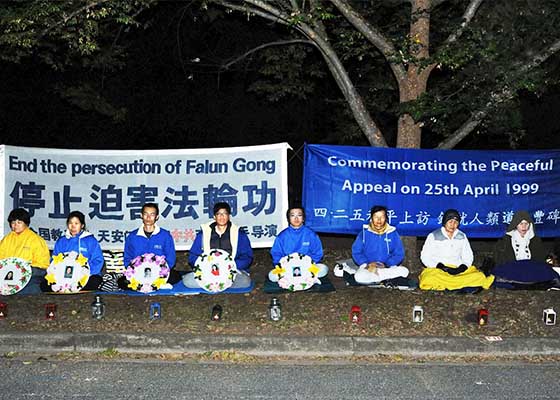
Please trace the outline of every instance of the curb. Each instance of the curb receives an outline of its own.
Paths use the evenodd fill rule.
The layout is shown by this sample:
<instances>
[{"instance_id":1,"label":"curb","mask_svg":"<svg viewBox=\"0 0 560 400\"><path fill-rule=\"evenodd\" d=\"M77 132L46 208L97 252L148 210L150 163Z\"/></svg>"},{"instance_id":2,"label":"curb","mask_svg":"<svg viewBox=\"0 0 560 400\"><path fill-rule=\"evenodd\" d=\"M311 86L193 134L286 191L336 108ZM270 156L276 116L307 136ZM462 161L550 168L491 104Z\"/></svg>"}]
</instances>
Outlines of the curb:
<instances>
[{"instance_id":1,"label":"curb","mask_svg":"<svg viewBox=\"0 0 560 400\"><path fill-rule=\"evenodd\" d=\"M337 357L389 355L400 355L414 357L441 356L525 356L560 355L560 338L505 338L500 341L489 341L484 338L452 337L357 337L331 336L309 337L247 336L226 336L222 335L204 336L189 336L173 334L89 333L0 333L0 352L40 352L45 353L72 352L95 353L110 349L114 349L121 353L161 354L166 353L177 353L198 354L215 351L233 351L258 356L314 356Z\"/></svg>"}]
</instances>

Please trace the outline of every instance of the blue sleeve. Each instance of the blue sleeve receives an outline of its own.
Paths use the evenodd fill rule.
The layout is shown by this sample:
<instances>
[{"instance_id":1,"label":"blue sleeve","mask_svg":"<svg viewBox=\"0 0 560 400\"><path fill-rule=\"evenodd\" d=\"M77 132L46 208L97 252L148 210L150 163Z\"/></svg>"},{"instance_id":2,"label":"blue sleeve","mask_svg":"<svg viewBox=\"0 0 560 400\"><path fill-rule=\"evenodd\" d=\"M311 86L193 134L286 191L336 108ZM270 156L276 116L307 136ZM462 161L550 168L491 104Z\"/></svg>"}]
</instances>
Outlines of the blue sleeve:
<instances>
[{"instance_id":1,"label":"blue sleeve","mask_svg":"<svg viewBox=\"0 0 560 400\"><path fill-rule=\"evenodd\" d=\"M133 252L132 235L135 234L135 231L131 231L126 237L124 247L124 255L123 253L124 261L123 259L125 268L130 264L131 260L135 257Z\"/></svg>"},{"instance_id":2,"label":"blue sleeve","mask_svg":"<svg viewBox=\"0 0 560 400\"><path fill-rule=\"evenodd\" d=\"M166 235L164 245L163 251L166 258L167 263L170 268L174 268L176 260L176 255L175 246L173 238L169 232L165 231Z\"/></svg>"},{"instance_id":3,"label":"blue sleeve","mask_svg":"<svg viewBox=\"0 0 560 400\"><path fill-rule=\"evenodd\" d=\"M314 231L310 230L310 239L309 254L308 254L315 263L318 263L323 257L323 250L321 241L317 234Z\"/></svg>"},{"instance_id":4,"label":"blue sleeve","mask_svg":"<svg viewBox=\"0 0 560 400\"><path fill-rule=\"evenodd\" d=\"M61 236L55 243L52 254L51 259L51 263L52 261L52 256L58 255L61 251L60 246L61 248L61 240L63 240L63 238Z\"/></svg>"},{"instance_id":5,"label":"blue sleeve","mask_svg":"<svg viewBox=\"0 0 560 400\"><path fill-rule=\"evenodd\" d=\"M189 252L188 260L190 264L193 268L195 264L197 259L202 253L202 239L203 233L202 231L197 234Z\"/></svg>"},{"instance_id":6,"label":"blue sleeve","mask_svg":"<svg viewBox=\"0 0 560 400\"><path fill-rule=\"evenodd\" d=\"M99 275L103 267L104 263L104 259L102 251L98 241L94 236L90 236L91 240L88 240L88 252L91 258L88 260L90 268L90 273L93 275Z\"/></svg>"},{"instance_id":7,"label":"blue sleeve","mask_svg":"<svg viewBox=\"0 0 560 400\"><path fill-rule=\"evenodd\" d=\"M386 266L394 266L399 265L404 259L405 253L404 255L404 250L402 242L396 230L392 236L391 240L392 246L389 256L386 262Z\"/></svg>"},{"instance_id":8,"label":"blue sleeve","mask_svg":"<svg viewBox=\"0 0 560 400\"><path fill-rule=\"evenodd\" d=\"M235 259L238 270L242 270L248 272L250 264L252 263L253 257L253 253L250 242L248 236L240 229L238 239L237 251Z\"/></svg>"},{"instance_id":9,"label":"blue sleeve","mask_svg":"<svg viewBox=\"0 0 560 400\"><path fill-rule=\"evenodd\" d=\"M287 254L284 254L283 245L283 237L281 232L276 238L270 251L270 253L272 257L273 264L276 265L279 263L281 258Z\"/></svg>"},{"instance_id":10,"label":"blue sleeve","mask_svg":"<svg viewBox=\"0 0 560 400\"><path fill-rule=\"evenodd\" d=\"M358 235L355 240L352 246L352 257L355 263L359 266L365 263L368 261L364 251L365 251L364 240L364 231L363 229Z\"/></svg>"}]
</instances>

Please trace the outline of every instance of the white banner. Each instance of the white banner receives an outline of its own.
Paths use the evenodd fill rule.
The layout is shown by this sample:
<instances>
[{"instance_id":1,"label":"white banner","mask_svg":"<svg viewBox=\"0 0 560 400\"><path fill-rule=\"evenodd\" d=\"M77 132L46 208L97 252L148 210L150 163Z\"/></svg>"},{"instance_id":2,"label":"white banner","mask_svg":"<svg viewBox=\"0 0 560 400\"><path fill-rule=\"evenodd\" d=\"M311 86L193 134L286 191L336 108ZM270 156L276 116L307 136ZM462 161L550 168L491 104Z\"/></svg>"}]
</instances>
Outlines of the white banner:
<instances>
[{"instance_id":1,"label":"white banner","mask_svg":"<svg viewBox=\"0 0 560 400\"><path fill-rule=\"evenodd\" d=\"M0 188L3 192L0 214L4 235L10 230L5 219L13 208L23 207L31 213L31 228L46 240L50 248L65 229L66 215L76 209L86 215L87 229L94 234L104 249L123 249L125 234L141 225L140 211L143 203L156 202L161 210L158 225L170 231L178 250L189 250L200 224L212 220L213 204L222 200L231 205L232 221L247 231L253 247L271 247L276 235L287 226L285 215L288 207L287 186L287 143L270 145L231 148L168 150L82 150L52 149L0 146Z\"/></svg>"}]
</instances>

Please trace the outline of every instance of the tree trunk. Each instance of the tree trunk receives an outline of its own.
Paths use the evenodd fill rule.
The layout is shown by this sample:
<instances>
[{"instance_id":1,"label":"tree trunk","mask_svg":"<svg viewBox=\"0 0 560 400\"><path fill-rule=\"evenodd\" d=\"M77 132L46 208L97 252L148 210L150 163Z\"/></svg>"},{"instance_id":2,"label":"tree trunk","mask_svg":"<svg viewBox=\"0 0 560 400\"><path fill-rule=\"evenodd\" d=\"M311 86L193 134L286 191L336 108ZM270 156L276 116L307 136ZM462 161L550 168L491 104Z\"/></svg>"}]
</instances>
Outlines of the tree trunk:
<instances>
[{"instance_id":1,"label":"tree trunk","mask_svg":"<svg viewBox=\"0 0 560 400\"><path fill-rule=\"evenodd\" d=\"M417 100L419 96L426 92L427 88L427 81L431 72L432 68L428 67L422 69L419 65L422 60L429 57L430 8L431 6L431 0L411 0L411 21L409 37L410 45L410 62L408 65L406 77L402 80L398 82L399 88L399 97L401 103ZM398 126L397 147L408 148L420 148L421 142L421 126L413 120L412 116L408 114L404 114L399 117Z\"/></svg>"},{"instance_id":2,"label":"tree trunk","mask_svg":"<svg viewBox=\"0 0 560 400\"><path fill-rule=\"evenodd\" d=\"M420 148L421 132L421 128L418 123L415 123L412 117L408 114L404 114L399 117L398 124L398 134L396 147L401 148Z\"/></svg>"},{"instance_id":3,"label":"tree trunk","mask_svg":"<svg viewBox=\"0 0 560 400\"><path fill-rule=\"evenodd\" d=\"M411 0L411 6L410 47L410 56L412 60L408 65L406 77L398 82L399 88L399 98L401 103L417 100L427 89L427 82L433 67L420 68L418 63L429 56L430 9L432 0ZM415 121L410 114L404 114L399 117L398 123L397 148L421 148L421 125ZM421 264L418 257L417 238L413 236L402 237L406 256L404 263L414 275L421 270Z\"/></svg>"}]
</instances>

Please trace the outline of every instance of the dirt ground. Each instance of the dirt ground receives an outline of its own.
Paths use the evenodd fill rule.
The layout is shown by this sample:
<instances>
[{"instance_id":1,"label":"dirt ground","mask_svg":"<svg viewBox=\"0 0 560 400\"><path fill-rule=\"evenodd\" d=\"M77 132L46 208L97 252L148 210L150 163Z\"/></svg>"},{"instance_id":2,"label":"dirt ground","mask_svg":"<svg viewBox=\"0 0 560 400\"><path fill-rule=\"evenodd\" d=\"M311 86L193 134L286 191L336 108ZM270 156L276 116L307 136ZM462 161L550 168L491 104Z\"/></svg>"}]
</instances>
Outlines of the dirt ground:
<instances>
[{"instance_id":1,"label":"dirt ground","mask_svg":"<svg viewBox=\"0 0 560 400\"><path fill-rule=\"evenodd\" d=\"M262 287L271 262L267 249L255 250L255 260L251 269L257 287L250 293L237 295L201 295L180 297L164 296L136 297L109 294L102 296L106 306L106 317L99 322L91 318L90 305L93 299L93 293L69 295L46 295L0 297L0 301L8 303L8 317L0 321L0 331L43 332L173 332L197 335L207 334L312 336L317 335L368 336L456 336L551 337L560 335L560 325L548 326L542 322L543 309L551 307L560 312L560 291L539 292L535 291L512 291L493 289L473 295L359 287L347 287L342 279L329 275L337 290L330 293L316 293L298 292L275 295L280 301L284 318L277 323L267 319L267 308L273 296L263 292ZM351 256L348 250L326 250L324 261L332 268L336 260ZM148 312L151 302L160 302L162 309L162 319L150 322ZM488 308L490 316L489 324L481 327L476 322L475 313L481 308ZM58 315L55 321L46 321L44 303L57 303ZM360 305L363 319L358 325L349 321L351 305ZM223 307L223 320L216 322L210 320L211 308L218 303ZM412 323L412 310L415 305L423 306L424 323ZM186 265L186 254L179 254L179 269Z\"/></svg>"}]
</instances>

